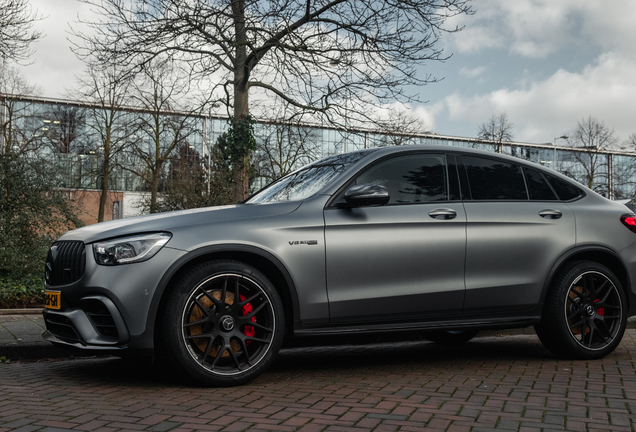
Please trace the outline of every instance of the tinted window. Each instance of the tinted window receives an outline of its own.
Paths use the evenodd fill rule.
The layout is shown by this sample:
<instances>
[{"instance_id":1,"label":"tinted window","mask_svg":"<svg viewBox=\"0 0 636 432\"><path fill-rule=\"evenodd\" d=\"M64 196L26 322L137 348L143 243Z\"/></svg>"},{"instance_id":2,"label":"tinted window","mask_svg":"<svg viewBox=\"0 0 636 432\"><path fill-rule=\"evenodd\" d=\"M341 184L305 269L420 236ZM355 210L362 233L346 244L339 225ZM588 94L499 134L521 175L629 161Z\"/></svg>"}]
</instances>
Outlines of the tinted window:
<instances>
[{"instance_id":1,"label":"tinted window","mask_svg":"<svg viewBox=\"0 0 636 432\"><path fill-rule=\"evenodd\" d=\"M551 185L554 189L560 199L565 201L575 199L581 195L581 191L577 188L569 184L568 182L561 180L549 175L546 176Z\"/></svg>"},{"instance_id":2,"label":"tinted window","mask_svg":"<svg viewBox=\"0 0 636 432\"><path fill-rule=\"evenodd\" d=\"M354 163L377 149L360 151L325 158L292 173L276 181L255 194L255 195L246 201L248 203L262 203L297 200L301 200L310 197L331 182Z\"/></svg>"},{"instance_id":3,"label":"tinted window","mask_svg":"<svg viewBox=\"0 0 636 432\"><path fill-rule=\"evenodd\" d=\"M471 190L472 199L477 200L528 200L525 184L520 166L502 161L498 160L464 155L463 159Z\"/></svg>"},{"instance_id":4,"label":"tinted window","mask_svg":"<svg viewBox=\"0 0 636 432\"><path fill-rule=\"evenodd\" d=\"M446 176L446 163L444 155L434 154L425 154L423 155L414 155L395 158L380 163L364 173L356 180L356 184L362 184L369 183L383 185L388 189L390 197L389 204L415 203L448 200Z\"/></svg>"},{"instance_id":5,"label":"tinted window","mask_svg":"<svg viewBox=\"0 0 636 432\"><path fill-rule=\"evenodd\" d=\"M545 179L539 170L524 168L529 195L529 200L557 200L557 198Z\"/></svg>"}]
</instances>

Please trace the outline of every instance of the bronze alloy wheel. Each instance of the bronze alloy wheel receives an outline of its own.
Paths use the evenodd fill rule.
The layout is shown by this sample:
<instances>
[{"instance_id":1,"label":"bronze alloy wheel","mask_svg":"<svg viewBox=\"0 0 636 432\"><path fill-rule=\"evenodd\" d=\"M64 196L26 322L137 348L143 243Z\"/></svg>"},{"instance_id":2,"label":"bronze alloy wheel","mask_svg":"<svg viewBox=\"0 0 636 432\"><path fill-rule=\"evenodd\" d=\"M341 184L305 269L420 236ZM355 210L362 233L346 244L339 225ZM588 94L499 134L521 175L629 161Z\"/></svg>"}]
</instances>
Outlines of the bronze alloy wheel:
<instances>
[{"instance_id":1,"label":"bronze alloy wheel","mask_svg":"<svg viewBox=\"0 0 636 432\"><path fill-rule=\"evenodd\" d=\"M222 386L240 385L257 377L271 365L282 343L284 328L284 309L279 294L266 276L255 268L245 263L229 260L217 260L198 264L182 275L173 287L166 301L162 317L163 324L158 343L164 358L175 367L177 373L183 373L199 385Z\"/></svg>"},{"instance_id":2,"label":"bronze alloy wheel","mask_svg":"<svg viewBox=\"0 0 636 432\"><path fill-rule=\"evenodd\" d=\"M271 345L273 335L276 330L275 313L268 295L255 281L243 275L228 273L214 276L201 282L192 292L186 303L181 320L182 336L190 356L204 369L222 375L232 375L247 371L258 364L267 353Z\"/></svg>"}]
</instances>

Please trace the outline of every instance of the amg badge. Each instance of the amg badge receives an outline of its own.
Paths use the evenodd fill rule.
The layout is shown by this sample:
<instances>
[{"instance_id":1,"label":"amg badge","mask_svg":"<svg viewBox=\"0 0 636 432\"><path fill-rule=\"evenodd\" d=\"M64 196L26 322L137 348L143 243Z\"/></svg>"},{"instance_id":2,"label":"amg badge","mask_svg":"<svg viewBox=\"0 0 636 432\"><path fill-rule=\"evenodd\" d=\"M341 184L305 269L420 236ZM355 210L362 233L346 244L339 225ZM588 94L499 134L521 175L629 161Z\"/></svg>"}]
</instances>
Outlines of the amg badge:
<instances>
[{"instance_id":1,"label":"amg badge","mask_svg":"<svg viewBox=\"0 0 636 432\"><path fill-rule=\"evenodd\" d=\"M317 240L305 240L303 241L288 241L289 245L300 245L304 244L309 245L316 245L318 244Z\"/></svg>"}]
</instances>

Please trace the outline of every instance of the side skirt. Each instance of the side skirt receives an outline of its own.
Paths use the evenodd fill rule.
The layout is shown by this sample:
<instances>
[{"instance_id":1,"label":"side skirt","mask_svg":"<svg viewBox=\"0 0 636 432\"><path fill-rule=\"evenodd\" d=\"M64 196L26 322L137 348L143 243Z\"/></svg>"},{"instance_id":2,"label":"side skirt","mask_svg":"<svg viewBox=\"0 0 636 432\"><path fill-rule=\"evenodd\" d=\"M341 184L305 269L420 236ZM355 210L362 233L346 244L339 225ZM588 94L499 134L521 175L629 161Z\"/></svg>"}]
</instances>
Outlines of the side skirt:
<instances>
[{"instance_id":1,"label":"side skirt","mask_svg":"<svg viewBox=\"0 0 636 432\"><path fill-rule=\"evenodd\" d=\"M497 329L520 328L531 326L537 324L540 320L540 315L526 315L524 316L493 318L476 317L474 318L460 317L452 320L441 320L421 322L397 323L373 323L355 324L343 326L327 326L313 327L305 326L300 328L296 328L294 332L294 337L331 336L339 336L357 334L387 334L399 332L409 332L443 330L480 329Z\"/></svg>"}]
</instances>

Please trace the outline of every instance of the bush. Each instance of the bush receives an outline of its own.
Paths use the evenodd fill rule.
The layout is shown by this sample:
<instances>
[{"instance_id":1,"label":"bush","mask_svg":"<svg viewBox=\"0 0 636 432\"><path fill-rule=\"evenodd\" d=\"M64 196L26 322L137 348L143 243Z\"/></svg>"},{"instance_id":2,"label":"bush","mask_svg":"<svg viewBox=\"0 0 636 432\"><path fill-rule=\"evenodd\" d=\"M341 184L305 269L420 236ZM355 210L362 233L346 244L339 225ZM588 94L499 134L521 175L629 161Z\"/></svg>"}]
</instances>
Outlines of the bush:
<instances>
[{"instance_id":1,"label":"bush","mask_svg":"<svg viewBox=\"0 0 636 432\"><path fill-rule=\"evenodd\" d=\"M0 308L26 308L43 307L44 301L44 280L43 276L30 276L19 278L13 278L6 275L0 275Z\"/></svg>"},{"instance_id":2,"label":"bush","mask_svg":"<svg viewBox=\"0 0 636 432\"><path fill-rule=\"evenodd\" d=\"M82 225L75 214L72 204L65 199L63 191L56 187L54 164L29 156L6 153L0 155L0 275L5 275L15 281L29 280L31 275L38 275L42 273L48 249L56 237L71 229Z\"/></svg>"}]
</instances>

